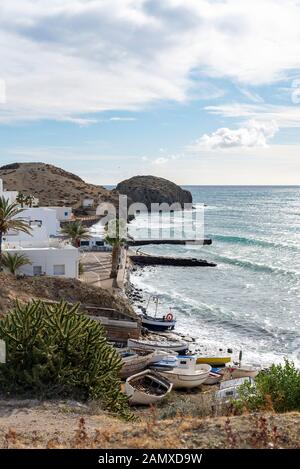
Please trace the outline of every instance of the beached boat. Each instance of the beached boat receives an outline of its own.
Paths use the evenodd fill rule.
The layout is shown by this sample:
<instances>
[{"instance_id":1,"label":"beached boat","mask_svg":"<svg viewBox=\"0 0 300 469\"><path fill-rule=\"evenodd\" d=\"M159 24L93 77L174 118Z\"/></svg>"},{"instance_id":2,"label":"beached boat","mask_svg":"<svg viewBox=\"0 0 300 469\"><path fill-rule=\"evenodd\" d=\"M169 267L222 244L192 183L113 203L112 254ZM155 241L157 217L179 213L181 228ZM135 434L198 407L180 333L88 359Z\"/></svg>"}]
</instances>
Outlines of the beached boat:
<instances>
[{"instance_id":1,"label":"beached boat","mask_svg":"<svg viewBox=\"0 0 300 469\"><path fill-rule=\"evenodd\" d=\"M170 392L172 388L172 384L167 379L155 372L150 370L146 370L127 378L125 385L125 392L129 399L129 403L132 405L149 405L160 402Z\"/></svg>"},{"instance_id":2,"label":"beached boat","mask_svg":"<svg viewBox=\"0 0 300 469\"><path fill-rule=\"evenodd\" d=\"M148 310L151 298L150 296L147 305L144 315L142 318L142 326L148 329L148 330L165 332L174 330L176 323L176 321L171 310L162 317L157 317L157 313L159 301L158 297L154 297L155 307L155 315L153 316L147 314L147 310Z\"/></svg>"},{"instance_id":3,"label":"beached boat","mask_svg":"<svg viewBox=\"0 0 300 469\"><path fill-rule=\"evenodd\" d=\"M199 386L206 381L208 377L212 367L206 364L201 364L197 365L194 357L183 357L179 356L176 361L176 366L171 369L166 369L160 368L159 372L170 381L173 385L173 389L181 389L179 388L191 389Z\"/></svg>"},{"instance_id":4,"label":"beached boat","mask_svg":"<svg viewBox=\"0 0 300 469\"><path fill-rule=\"evenodd\" d=\"M172 340L166 340L156 341L152 340L134 339L128 339L127 346L130 348L138 348L146 350L163 350L169 352L185 353L188 350L189 346L187 342L176 341Z\"/></svg>"},{"instance_id":5,"label":"beached boat","mask_svg":"<svg viewBox=\"0 0 300 469\"><path fill-rule=\"evenodd\" d=\"M226 365L226 371L230 374L231 378L239 378L248 377L255 378L258 374L260 370L259 368L251 366L238 365L228 364L230 365Z\"/></svg>"},{"instance_id":6,"label":"beached boat","mask_svg":"<svg viewBox=\"0 0 300 469\"><path fill-rule=\"evenodd\" d=\"M202 384L209 385L213 385L218 383L222 380L223 376L221 373L216 372L212 369L209 374L207 380Z\"/></svg>"},{"instance_id":7,"label":"beached boat","mask_svg":"<svg viewBox=\"0 0 300 469\"><path fill-rule=\"evenodd\" d=\"M168 354L167 352L154 350L154 351L135 349L127 349L129 348L118 351L122 358L123 366L120 373L120 377L124 379L129 377L146 369L150 365L165 358Z\"/></svg>"},{"instance_id":8,"label":"beached boat","mask_svg":"<svg viewBox=\"0 0 300 469\"><path fill-rule=\"evenodd\" d=\"M231 357L225 356L197 356L197 364L208 364L212 366L213 367L225 366L227 362L228 363L231 362Z\"/></svg>"},{"instance_id":9,"label":"beached boat","mask_svg":"<svg viewBox=\"0 0 300 469\"><path fill-rule=\"evenodd\" d=\"M223 381L220 383L220 387L219 391L216 392L215 396L217 400L221 400L227 402L228 402L232 399L235 399L239 397L239 387L246 382L249 382L250 384L254 384L254 380L252 378L248 377L243 377L245 378L234 379Z\"/></svg>"}]
</instances>

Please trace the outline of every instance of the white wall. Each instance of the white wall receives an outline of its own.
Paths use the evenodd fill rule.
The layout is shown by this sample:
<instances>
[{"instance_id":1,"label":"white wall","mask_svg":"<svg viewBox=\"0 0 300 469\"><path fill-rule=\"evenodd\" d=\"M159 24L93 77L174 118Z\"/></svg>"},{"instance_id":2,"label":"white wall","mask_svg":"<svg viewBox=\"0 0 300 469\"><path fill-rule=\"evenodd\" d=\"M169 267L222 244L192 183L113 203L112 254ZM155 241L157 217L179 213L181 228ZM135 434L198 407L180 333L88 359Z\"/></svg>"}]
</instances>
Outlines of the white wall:
<instances>
[{"instance_id":1,"label":"white wall","mask_svg":"<svg viewBox=\"0 0 300 469\"><path fill-rule=\"evenodd\" d=\"M17 253L26 255L32 263L31 265L27 265L20 268L19 272L29 276L33 276L33 268L40 266L42 274L50 276L54 276L54 266L58 266L65 265L65 274L61 277L78 278L78 268L80 256L78 249L71 246L68 246L64 248L36 248L32 249L28 248L18 249L7 249L3 250L12 254Z\"/></svg>"},{"instance_id":2,"label":"white wall","mask_svg":"<svg viewBox=\"0 0 300 469\"><path fill-rule=\"evenodd\" d=\"M20 218L33 222L36 221L41 221L43 226L46 230L49 236L53 236L58 234L60 230L60 224L57 218L56 211L47 207L33 207L31 208L27 208L20 214Z\"/></svg>"},{"instance_id":3,"label":"white wall","mask_svg":"<svg viewBox=\"0 0 300 469\"><path fill-rule=\"evenodd\" d=\"M90 208L94 206L94 199L90 198L87 198L83 200L83 204L82 204L84 208Z\"/></svg>"},{"instance_id":4,"label":"white wall","mask_svg":"<svg viewBox=\"0 0 300 469\"><path fill-rule=\"evenodd\" d=\"M21 232L17 232L11 231L3 237L4 244L8 243L10 248L25 247L45 247L49 246L49 236L45 226L37 227L39 226L31 226L31 235Z\"/></svg>"},{"instance_id":5,"label":"white wall","mask_svg":"<svg viewBox=\"0 0 300 469\"><path fill-rule=\"evenodd\" d=\"M61 207L48 207L51 209L56 211L56 215L57 219L61 222L66 221L68 221L72 219L72 207L68 207L65 206Z\"/></svg>"}]
</instances>

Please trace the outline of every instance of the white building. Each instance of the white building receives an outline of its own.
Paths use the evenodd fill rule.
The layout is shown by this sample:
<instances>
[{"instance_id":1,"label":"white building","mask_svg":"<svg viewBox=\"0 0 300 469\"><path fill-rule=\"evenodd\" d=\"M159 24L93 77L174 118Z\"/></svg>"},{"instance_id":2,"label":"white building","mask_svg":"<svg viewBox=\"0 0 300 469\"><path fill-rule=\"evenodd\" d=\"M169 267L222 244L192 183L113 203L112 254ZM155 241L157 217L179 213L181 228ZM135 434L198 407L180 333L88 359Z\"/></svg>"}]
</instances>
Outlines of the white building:
<instances>
[{"instance_id":1,"label":"white building","mask_svg":"<svg viewBox=\"0 0 300 469\"><path fill-rule=\"evenodd\" d=\"M80 250L85 251L109 251L112 249L110 245L106 242L104 237L102 236L92 235L90 239L86 240L81 240L80 245Z\"/></svg>"},{"instance_id":2,"label":"white building","mask_svg":"<svg viewBox=\"0 0 300 469\"><path fill-rule=\"evenodd\" d=\"M43 207L24 208L24 212L20 213L20 218L28 222L32 232L29 234L17 231L11 231L3 237L3 251L11 254L16 253L26 255L31 263L19 268L19 272L29 276L40 275L56 276L74 278L78 278L80 254L78 249L59 238L60 229L59 214L54 208ZM13 201L13 194L18 194L18 192L9 192L3 191L3 185L0 179L0 196L5 195L9 195L8 201ZM64 211L72 214L72 209L69 209Z\"/></svg>"},{"instance_id":3,"label":"white building","mask_svg":"<svg viewBox=\"0 0 300 469\"><path fill-rule=\"evenodd\" d=\"M94 205L94 199L92 198L84 198L82 204L83 208L92 208Z\"/></svg>"},{"instance_id":4,"label":"white building","mask_svg":"<svg viewBox=\"0 0 300 469\"><path fill-rule=\"evenodd\" d=\"M71 207L61 206L63 207L58 206L56 207L47 207L50 209L55 210L56 214L56 217L59 222L69 221L72 220L73 216L72 209Z\"/></svg>"},{"instance_id":5,"label":"white building","mask_svg":"<svg viewBox=\"0 0 300 469\"><path fill-rule=\"evenodd\" d=\"M50 208L46 207L39 207L37 208L33 207L31 208L25 208L23 212L19 215L23 220L28 221L29 225L33 226L37 225L41 227L44 227L49 236L55 236L59 234L60 230L60 223L57 217L57 213L55 209Z\"/></svg>"}]
</instances>

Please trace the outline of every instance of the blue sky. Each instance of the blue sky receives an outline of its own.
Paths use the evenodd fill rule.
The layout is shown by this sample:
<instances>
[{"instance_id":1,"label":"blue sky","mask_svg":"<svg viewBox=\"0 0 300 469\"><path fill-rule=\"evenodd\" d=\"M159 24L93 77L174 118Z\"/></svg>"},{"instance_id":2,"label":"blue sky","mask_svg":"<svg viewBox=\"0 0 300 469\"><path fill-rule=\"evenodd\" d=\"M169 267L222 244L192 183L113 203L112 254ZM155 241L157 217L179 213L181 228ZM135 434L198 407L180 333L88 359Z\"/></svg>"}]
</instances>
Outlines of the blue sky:
<instances>
[{"instance_id":1,"label":"blue sky","mask_svg":"<svg viewBox=\"0 0 300 469\"><path fill-rule=\"evenodd\" d=\"M113 184L136 174L153 174L169 178L181 184L299 184L300 164L300 2L296 0L202 0L81 0L11 0L0 6L0 164L18 161L44 161L75 172L88 181L99 184Z\"/></svg>"}]
</instances>

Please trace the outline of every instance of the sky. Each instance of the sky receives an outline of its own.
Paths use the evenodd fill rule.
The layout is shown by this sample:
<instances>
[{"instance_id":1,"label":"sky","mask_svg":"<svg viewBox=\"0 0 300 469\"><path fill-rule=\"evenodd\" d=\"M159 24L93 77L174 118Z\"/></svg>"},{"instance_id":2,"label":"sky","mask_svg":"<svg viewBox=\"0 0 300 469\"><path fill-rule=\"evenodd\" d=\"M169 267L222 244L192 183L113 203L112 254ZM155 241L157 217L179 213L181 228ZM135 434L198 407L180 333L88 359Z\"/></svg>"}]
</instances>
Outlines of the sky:
<instances>
[{"instance_id":1,"label":"sky","mask_svg":"<svg viewBox=\"0 0 300 469\"><path fill-rule=\"evenodd\" d=\"M0 3L0 165L16 162L46 162L76 173L88 182L99 184L113 184L137 174L152 174L170 179L180 184L265 184L300 185L300 0L50 0L11 0Z\"/></svg>"}]
</instances>

